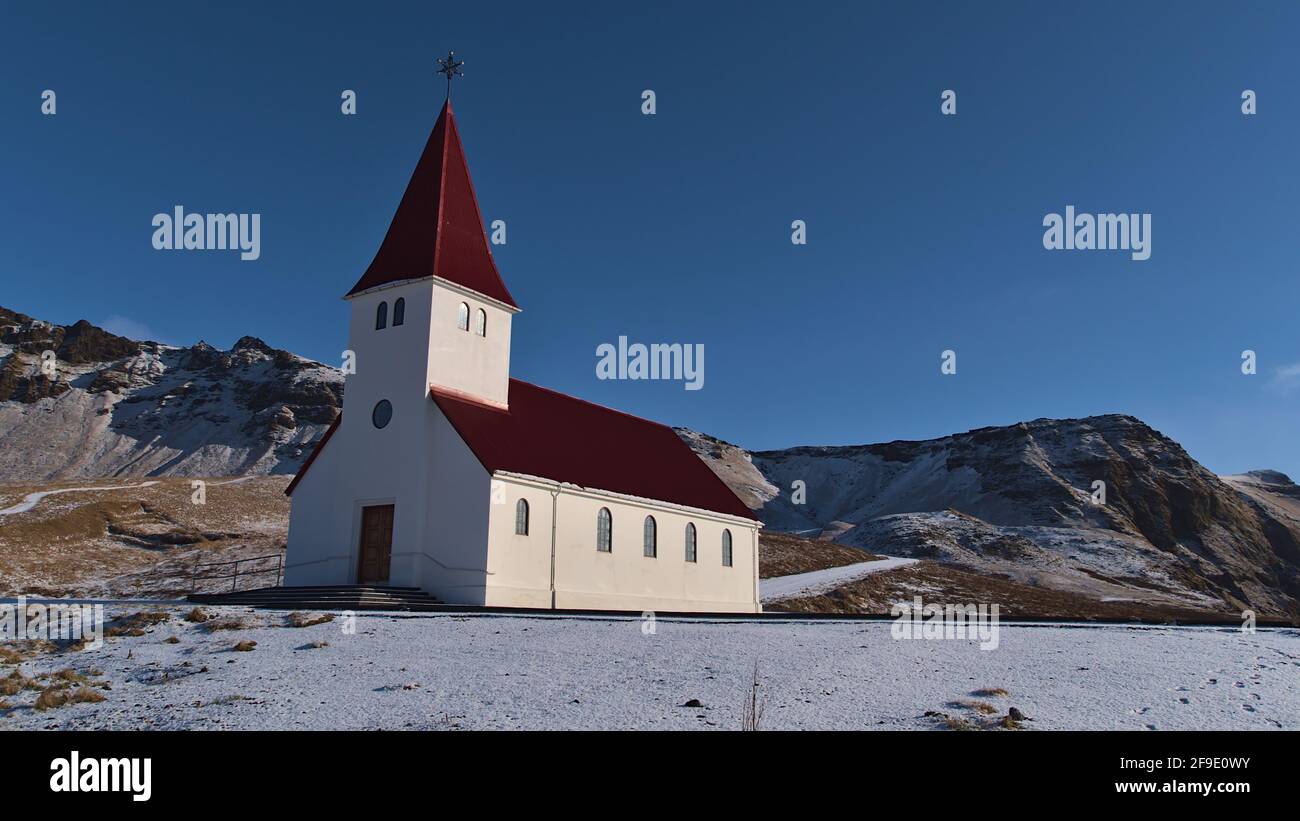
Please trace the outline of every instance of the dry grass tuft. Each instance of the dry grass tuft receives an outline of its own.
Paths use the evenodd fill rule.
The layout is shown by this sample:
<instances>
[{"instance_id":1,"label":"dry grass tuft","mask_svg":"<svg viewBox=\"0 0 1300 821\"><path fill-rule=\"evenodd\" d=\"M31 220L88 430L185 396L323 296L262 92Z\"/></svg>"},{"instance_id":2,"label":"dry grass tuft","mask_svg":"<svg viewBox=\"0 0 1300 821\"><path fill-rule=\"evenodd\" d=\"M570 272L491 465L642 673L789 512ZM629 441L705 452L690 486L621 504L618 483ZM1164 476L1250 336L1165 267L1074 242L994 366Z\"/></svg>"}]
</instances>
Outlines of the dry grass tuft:
<instances>
[{"instance_id":1,"label":"dry grass tuft","mask_svg":"<svg viewBox=\"0 0 1300 821\"><path fill-rule=\"evenodd\" d=\"M199 607L195 607L184 616L185 621L193 623L202 623L207 621L212 618L208 613Z\"/></svg>"},{"instance_id":2,"label":"dry grass tuft","mask_svg":"<svg viewBox=\"0 0 1300 821\"><path fill-rule=\"evenodd\" d=\"M933 710L925 712L924 717L933 719L949 730L974 731L1019 730L1024 728L1023 721L1028 720L1016 707L1010 707L1006 715L998 716L999 710L989 703L971 700L951 701L948 706L970 710L975 715L957 716Z\"/></svg>"},{"instance_id":3,"label":"dry grass tuft","mask_svg":"<svg viewBox=\"0 0 1300 821\"><path fill-rule=\"evenodd\" d=\"M977 729L976 725L969 720L965 718L957 716L944 716L942 722L947 729L958 731L968 731Z\"/></svg>"},{"instance_id":4,"label":"dry grass tuft","mask_svg":"<svg viewBox=\"0 0 1300 821\"><path fill-rule=\"evenodd\" d=\"M16 641L6 642L6 646L0 646L0 664L17 665L38 655L57 652L60 650L60 646L54 642L43 639L31 640L25 639ZM82 642L65 644L65 648L71 650L80 650Z\"/></svg>"},{"instance_id":5,"label":"dry grass tuft","mask_svg":"<svg viewBox=\"0 0 1300 821\"><path fill-rule=\"evenodd\" d=\"M41 690L42 686L32 679L27 678L18 670L14 670L5 678L0 680L0 696L11 696L16 695L24 690Z\"/></svg>"},{"instance_id":6,"label":"dry grass tuft","mask_svg":"<svg viewBox=\"0 0 1300 821\"><path fill-rule=\"evenodd\" d=\"M166 621L171 617L168 613L156 611L141 611L114 619L105 626L105 637L136 636L143 636L147 628Z\"/></svg>"},{"instance_id":7,"label":"dry grass tuft","mask_svg":"<svg viewBox=\"0 0 1300 821\"><path fill-rule=\"evenodd\" d=\"M106 697L100 693L85 686L83 686L72 692L69 698L72 703L94 703L106 701Z\"/></svg>"},{"instance_id":8,"label":"dry grass tuft","mask_svg":"<svg viewBox=\"0 0 1300 821\"><path fill-rule=\"evenodd\" d=\"M203 627L210 632L242 630L247 629L249 625L241 619L235 618L227 618L223 619L215 619L207 621Z\"/></svg>"},{"instance_id":9,"label":"dry grass tuft","mask_svg":"<svg viewBox=\"0 0 1300 821\"><path fill-rule=\"evenodd\" d=\"M180 639L176 636L173 635L168 637L167 639L164 639L164 643L172 644L176 644L180 642Z\"/></svg>"},{"instance_id":10,"label":"dry grass tuft","mask_svg":"<svg viewBox=\"0 0 1300 821\"><path fill-rule=\"evenodd\" d=\"M63 707L69 702L69 695L66 687L59 685L53 685L42 690L38 696L33 706L36 711L44 711L48 709Z\"/></svg>"},{"instance_id":11,"label":"dry grass tuft","mask_svg":"<svg viewBox=\"0 0 1300 821\"><path fill-rule=\"evenodd\" d=\"M81 684L86 683L89 679L89 675L77 672L69 667L51 674L49 677L54 679L58 683L65 685L76 683Z\"/></svg>"},{"instance_id":12,"label":"dry grass tuft","mask_svg":"<svg viewBox=\"0 0 1300 821\"><path fill-rule=\"evenodd\" d=\"M986 702L971 700L961 700L953 703L954 706L972 710L984 716L994 715L1000 712L998 708Z\"/></svg>"},{"instance_id":13,"label":"dry grass tuft","mask_svg":"<svg viewBox=\"0 0 1300 821\"><path fill-rule=\"evenodd\" d=\"M309 614L295 611L290 613L286 618L288 626L296 628L303 628L334 621L334 615L329 613L313 616Z\"/></svg>"},{"instance_id":14,"label":"dry grass tuft","mask_svg":"<svg viewBox=\"0 0 1300 821\"><path fill-rule=\"evenodd\" d=\"M996 687L994 688L983 688L972 691L971 695L973 696L986 698L991 697L1005 697L1009 696L1009 692L1005 688Z\"/></svg>"},{"instance_id":15,"label":"dry grass tuft","mask_svg":"<svg viewBox=\"0 0 1300 821\"><path fill-rule=\"evenodd\" d=\"M257 642L252 640L243 640L236 644L233 649L240 652L245 652L252 651L257 646Z\"/></svg>"}]
</instances>

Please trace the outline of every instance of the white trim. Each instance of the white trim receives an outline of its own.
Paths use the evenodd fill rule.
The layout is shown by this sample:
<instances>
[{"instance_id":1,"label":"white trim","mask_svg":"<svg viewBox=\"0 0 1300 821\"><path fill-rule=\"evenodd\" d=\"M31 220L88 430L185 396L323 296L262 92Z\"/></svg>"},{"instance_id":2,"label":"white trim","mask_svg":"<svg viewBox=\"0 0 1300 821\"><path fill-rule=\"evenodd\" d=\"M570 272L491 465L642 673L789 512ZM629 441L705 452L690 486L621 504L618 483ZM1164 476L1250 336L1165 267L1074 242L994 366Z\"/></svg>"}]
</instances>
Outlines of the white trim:
<instances>
[{"instance_id":1,"label":"white trim","mask_svg":"<svg viewBox=\"0 0 1300 821\"><path fill-rule=\"evenodd\" d=\"M760 521L690 506L594 488L589 488L570 483L561 482L541 477L507 471L495 471L490 475L524 483L547 491L554 489L598 500L614 500L639 506L651 510L668 510L692 515L698 518L709 518L719 522L737 525L757 530L763 526Z\"/></svg>"},{"instance_id":2,"label":"white trim","mask_svg":"<svg viewBox=\"0 0 1300 821\"><path fill-rule=\"evenodd\" d=\"M442 285L459 294L470 298L480 300L512 314L520 313L522 309L503 302L466 287L434 275L425 275L386 283L354 293L342 296L345 301L380 291L429 280Z\"/></svg>"},{"instance_id":3,"label":"white trim","mask_svg":"<svg viewBox=\"0 0 1300 821\"><path fill-rule=\"evenodd\" d=\"M501 410L509 410L509 403L503 403L475 394L470 393L436 383L429 383L429 394L442 394L457 399ZM438 411L446 417L445 412L438 406ZM436 406L436 399L430 396L430 401L434 401ZM450 417L446 420L451 424ZM451 428L455 428L454 423Z\"/></svg>"}]
</instances>

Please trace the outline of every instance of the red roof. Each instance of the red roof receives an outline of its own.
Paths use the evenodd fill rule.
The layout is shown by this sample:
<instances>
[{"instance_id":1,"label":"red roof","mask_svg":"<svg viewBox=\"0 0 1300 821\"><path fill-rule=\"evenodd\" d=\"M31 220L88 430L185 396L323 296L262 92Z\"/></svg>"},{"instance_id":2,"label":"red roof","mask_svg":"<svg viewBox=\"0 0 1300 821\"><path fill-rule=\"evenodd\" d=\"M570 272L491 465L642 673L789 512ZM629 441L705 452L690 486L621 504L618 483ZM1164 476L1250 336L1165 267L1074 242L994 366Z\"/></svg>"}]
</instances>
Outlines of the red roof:
<instances>
[{"instance_id":1,"label":"red roof","mask_svg":"<svg viewBox=\"0 0 1300 821\"><path fill-rule=\"evenodd\" d=\"M449 99L440 114L382 243L373 261L348 295L392 282L434 275L511 306L517 307L502 279L493 260Z\"/></svg>"},{"instance_id":2,"label":"red roof","mask_svg":"<svg viewBox=\"0 0 1300 821\"><path fill-rule=\"evenodd\" d=\"M508 409L481 403L464 395L431 387L432 398L488 472L505 471L757 520L755 515L670 427L511 378Z\"/></svg>"}]
</instances>

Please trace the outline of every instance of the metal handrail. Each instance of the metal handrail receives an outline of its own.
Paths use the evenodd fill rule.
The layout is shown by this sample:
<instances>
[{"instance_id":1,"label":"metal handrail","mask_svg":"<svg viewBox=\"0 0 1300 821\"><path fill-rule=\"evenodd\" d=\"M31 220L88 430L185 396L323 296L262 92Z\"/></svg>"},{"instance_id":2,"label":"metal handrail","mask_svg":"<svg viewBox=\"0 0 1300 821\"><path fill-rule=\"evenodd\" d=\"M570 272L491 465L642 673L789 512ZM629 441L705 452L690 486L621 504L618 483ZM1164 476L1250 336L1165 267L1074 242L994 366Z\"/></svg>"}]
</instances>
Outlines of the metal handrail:
<instances>
[{"instance_id":1,"label":"metal handrail","mask_svg":"<svg viewBox=\"0 0 1300 821\"><path fill-rule=\"evenodd\" d=\"M458 572L481 573L485 575L495 575L495 571L490 571L485 568L470 568L451 566L444 563L428 553L421 551L402 551L404 552L391 554L392 558L403 556L413 556L422 557L434 563L447 570Z\"/></svg>"},{"instance_id":2,"label":"metal handrail","mask_svg":"<svg viewBox=\"0 0 1300 821\"><path fill-rule=\"evenodd\" d=\"M448 570L460 572L481 573L488 575L495 575L495 571L490 571L483 568L473 568L459 567L448 565L431 555L422 551L404 551L390 554L392 558L411 556L422 557ZM284 565L285 569L302 567L329 561L351 560L353 555L336 555L305 562L297 562L291 565Z\"/></svg>"},{"instance_id":3,"label":"metal handrail","mask_svg":"<svg viewBox=\"0 0 1300 821\"><path fill-rule=\"evenodd\" d=\"M192 573L191 593L197 592L197 581L200 567L220 567L228 565L234 565L233 572L227 575L205 576L205 579L231 579L231 592L235 592L240 572L239 565L245 562L251 562L269 559L276 559L276 567L261 570L247 571L242 575L253 576L275 572L276 576L275 586L279 587L282 581L283 565L283 554L278 553L254 557L249 557L219 562L199 562L199 556L196 555Z\"/></svg>"}]
</instances>

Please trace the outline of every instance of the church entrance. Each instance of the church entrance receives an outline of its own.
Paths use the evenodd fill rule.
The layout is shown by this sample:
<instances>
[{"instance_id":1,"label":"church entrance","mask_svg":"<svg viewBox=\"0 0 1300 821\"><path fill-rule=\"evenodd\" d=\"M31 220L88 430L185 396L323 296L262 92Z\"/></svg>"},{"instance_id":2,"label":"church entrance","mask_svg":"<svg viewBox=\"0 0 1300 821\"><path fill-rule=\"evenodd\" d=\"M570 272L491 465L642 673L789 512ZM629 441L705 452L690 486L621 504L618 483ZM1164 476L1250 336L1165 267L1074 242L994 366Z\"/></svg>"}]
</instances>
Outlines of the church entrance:
<instances>
[{"instance_id":1,"label":"church entrance","mask_svg":"<svg viewBox=\"0 0 1300 821\"><path fill-rule=\"evenodd\" d=\"M362 509L362 519L359 566L357 580L358 584L385 582L389 579L391 555L394 505L367 506Z\"/></svg>"}]
</instances>

